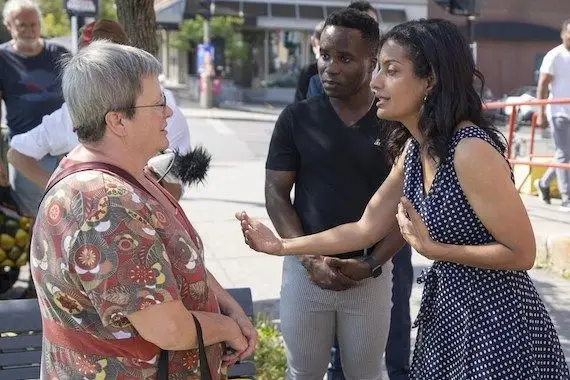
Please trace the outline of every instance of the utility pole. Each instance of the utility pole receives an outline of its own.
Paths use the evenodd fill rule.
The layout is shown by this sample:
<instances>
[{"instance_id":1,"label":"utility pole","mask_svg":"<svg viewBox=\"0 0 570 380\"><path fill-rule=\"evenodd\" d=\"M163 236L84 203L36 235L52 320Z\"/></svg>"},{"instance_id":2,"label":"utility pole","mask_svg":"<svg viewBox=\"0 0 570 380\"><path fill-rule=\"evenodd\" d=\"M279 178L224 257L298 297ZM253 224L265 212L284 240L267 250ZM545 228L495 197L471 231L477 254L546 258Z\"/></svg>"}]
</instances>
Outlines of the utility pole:
<instances>
[{"instance_id":1,"label":"utility pole","mask_svg":"<svg viewBox=\"0 0 570 380\"><path fill-rule=\"evenodd\" d=\"M201 1L202 8L205 8L205 14L203 26L203 34L204 56L203 69L200 75L201 86L200 97L200 106L203 108L212 108L213 104L212 85L212 80L214 64L214 56L212 48L211 50L210 20L215 10L215 3L211 0Z\"/></svg>"}]
</instances>

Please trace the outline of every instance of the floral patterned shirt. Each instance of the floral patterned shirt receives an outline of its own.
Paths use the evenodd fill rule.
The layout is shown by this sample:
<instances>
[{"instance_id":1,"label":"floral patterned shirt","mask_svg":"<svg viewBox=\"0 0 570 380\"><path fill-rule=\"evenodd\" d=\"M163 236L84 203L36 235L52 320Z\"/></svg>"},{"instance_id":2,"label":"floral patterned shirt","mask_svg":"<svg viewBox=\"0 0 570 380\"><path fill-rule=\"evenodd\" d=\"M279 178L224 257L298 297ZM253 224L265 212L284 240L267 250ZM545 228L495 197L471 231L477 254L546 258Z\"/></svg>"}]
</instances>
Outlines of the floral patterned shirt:
<instances>
[{"instance_id":1,"label":"floral patterned shirt","mask_svg":"<svg viewBox=\"0 0 570 380\"><path fill-rule=\"evenodd\" d=\"M181 300L188 310L219 312L217 299L207 284L207 274L203 261L203 245L194 230L187 231L176 215L170 215L153 196L117 176L101 171L89 170L71 174L55 185L47 194L40 206L33 233L31 255L32 272L43 318L65 329L66 334L77 334L78 341L85 332L104 344L140 336L126 317L148 306L172 300ZM91 354L50 342L43 333L42 379L155 379L159 350L149 359ZM200 379L199 363L197 350L169 352L169 379ZM211 373L214 379L220 379L221 344L206 347ZM60 167L68 166L70 161L64 159Z\"/></svg>"}]
</instances>

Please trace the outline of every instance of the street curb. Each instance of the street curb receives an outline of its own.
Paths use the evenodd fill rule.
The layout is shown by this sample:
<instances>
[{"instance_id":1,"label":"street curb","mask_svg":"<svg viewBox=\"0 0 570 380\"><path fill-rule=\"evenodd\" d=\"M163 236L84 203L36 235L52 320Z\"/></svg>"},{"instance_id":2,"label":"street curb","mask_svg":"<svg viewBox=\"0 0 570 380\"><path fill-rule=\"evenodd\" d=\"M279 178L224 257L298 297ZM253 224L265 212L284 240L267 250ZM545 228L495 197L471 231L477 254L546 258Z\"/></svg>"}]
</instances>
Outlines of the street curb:
<instances>
[{"instance_id":1,"label":"street curb","mask_svg":"<svg viewBox=\"0 0 570 380\"><path fill-rule=\"evenodd\" d=\"M272 108L250 107L244 105L230 104L224 104L220 108L222 109L253 113L262 114L273 115L278 116L282 111L284 107L276 108L278 107Z\"/></svg>"}]
</instances>

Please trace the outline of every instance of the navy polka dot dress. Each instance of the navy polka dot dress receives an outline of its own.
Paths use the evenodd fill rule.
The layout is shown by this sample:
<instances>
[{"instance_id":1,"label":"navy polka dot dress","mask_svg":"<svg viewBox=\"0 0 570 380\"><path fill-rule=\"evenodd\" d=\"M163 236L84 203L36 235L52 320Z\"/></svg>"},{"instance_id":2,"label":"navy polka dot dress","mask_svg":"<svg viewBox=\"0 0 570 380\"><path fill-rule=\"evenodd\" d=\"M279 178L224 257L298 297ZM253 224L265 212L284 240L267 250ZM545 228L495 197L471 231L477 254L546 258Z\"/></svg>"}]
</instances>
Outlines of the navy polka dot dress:
<instances>
[{"instance_id":1,"label":"navy polka dot dress","mask_svg":"<svg viewBox=\"0 0 570 380\"><path fill-rule=\"evenodd\" d=\"M419 328L413 357L411 379L424 380L474 380L478 379L523 380L570 379L569 371L553 324L526 271L505 271L480 269L452 263L436 261L430 269L423 272L418 281L425 284L419 313L414 325ZM480 138L494 145L489 136L480 128L472 126L458 130L452 140L449 156L437 170L432 187L424 198L421 168L418 143L412 142L405 158L405 172L404 193L422 216L432 239L443 243L459 245L481 245L495 241L471 208L460 186L454 169L453 160L455 148L461 139L472 137Z\"/></svg>"}]
</instances>

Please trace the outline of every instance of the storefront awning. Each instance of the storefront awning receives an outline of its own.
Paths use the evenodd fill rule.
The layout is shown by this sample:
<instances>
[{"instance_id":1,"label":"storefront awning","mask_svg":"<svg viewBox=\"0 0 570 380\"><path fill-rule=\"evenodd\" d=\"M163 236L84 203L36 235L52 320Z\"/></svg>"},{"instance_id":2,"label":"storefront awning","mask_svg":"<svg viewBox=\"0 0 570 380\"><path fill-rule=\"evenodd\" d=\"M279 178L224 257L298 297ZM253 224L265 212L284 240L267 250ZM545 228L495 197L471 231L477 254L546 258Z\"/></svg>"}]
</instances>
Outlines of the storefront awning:
<instances>
[{"instance_id":1,"label":"storefront awning","mask_svg":"<svg viewBox=\"0 0 570 380\"><path fill-rule=\"evenodd\" d=\"M316 22L324 19L334 11L345 7L336 1L327 1L285 0L281 1L239 0L214 0L214 15L231 16L239 16L251 21L256 19L267 20L277 19L288 20L308 20L311 29ZM176 26L185 19L190 18L203 11L199 4L199 0L155 0L155 10L157 23L161 26ZM408 17L405 7L399 8L392 7L386 8L378 7L379 22L388 24L404 22Z\"/></svg>"}]
</instances>

